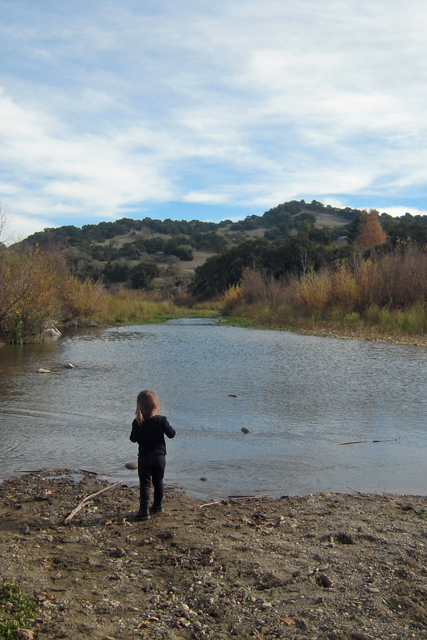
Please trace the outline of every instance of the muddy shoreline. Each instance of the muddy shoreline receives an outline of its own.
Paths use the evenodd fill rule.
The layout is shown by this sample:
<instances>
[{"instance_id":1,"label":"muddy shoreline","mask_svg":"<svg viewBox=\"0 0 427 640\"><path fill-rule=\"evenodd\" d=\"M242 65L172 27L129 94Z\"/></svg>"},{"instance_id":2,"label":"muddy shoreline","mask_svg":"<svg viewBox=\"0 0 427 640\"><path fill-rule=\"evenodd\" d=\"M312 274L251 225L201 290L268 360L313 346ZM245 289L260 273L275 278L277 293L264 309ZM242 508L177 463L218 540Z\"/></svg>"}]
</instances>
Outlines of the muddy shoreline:
<instances>
[{"instance_id":1,"label":"muddy shoreline","mask_svg":"<svg viewBox=\"0 0 427 640\"><path fill-rule=\"evenodd\" d=\"M148 639L226 639L353 640L427 638L427 498L423 496L344 494L327 493L302 497L264 498L240 498L205 504L171 489L166 492L164 512L141 524L131 521L138 504L138 488L119 484L113 487L93 474L63 470L38 471L6 480L0 487L0 580L18 585L39 600L39 611L33 625L34 637L43 640L58 638L119 640L140 637ZM91 500L65 525L64 520L85 497L111 487Z\"/></svg>"}]
</instances>

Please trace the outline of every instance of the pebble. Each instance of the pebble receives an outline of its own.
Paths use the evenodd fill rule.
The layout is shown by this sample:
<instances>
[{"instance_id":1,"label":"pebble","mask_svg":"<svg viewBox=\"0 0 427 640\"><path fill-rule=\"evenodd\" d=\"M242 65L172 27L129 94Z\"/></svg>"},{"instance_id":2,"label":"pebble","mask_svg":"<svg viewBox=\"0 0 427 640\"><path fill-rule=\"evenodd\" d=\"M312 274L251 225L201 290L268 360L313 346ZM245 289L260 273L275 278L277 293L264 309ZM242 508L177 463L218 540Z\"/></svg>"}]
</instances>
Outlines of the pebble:
<instances>
[{"instance_id":1,"label":"pebble","mask_svg":"<svg viewBox=\"0 0 427 640\"><path fill-rule=\"evenodd\" d=\"M127 469L134 470L138 468L138 462L136 461L126 462L125 466Z\"/></svg>"},{"instance_id":2,"label":"pebble","mask_svg":"<svg viewBox=\"0 0 427 640\"><path fill-rule=\"evenodd\" d=\"M118 547L111 551L110 552L110 557L120 558L126 555L126 551L122 548Z\"/></svg>"},{"instance_id":3,"label":"pebble","mask_svg":"<svg viewBox=\"0 0 427 640\"><path fill-rule=\"evenodd\" d=\"M316 581L319 586L326 588L331 588L332 584L331 580L324 574L320 574L316 577Z\"/></svg>"},{"instance_id":4,"label":"pebble","mask_svg":"<svg viewBox=\"0 0 427 640\"><path fill-rule=\"evenodd\" d=\"M88 544L93 542L93 540L90 536L83 534L84 535L80 536L79 542L83 544Z\"/></svg>"},{"instance_id":5,"label":"pebble","mask_svg":"<svg viewBox=\"0 0 427 640\"><path fill-rule=\"evenodd\" d=\"M16 635L16 640L32 640L34 639L34 635L32 631L31 630L23 629L18 629Z\"/></svg>"},{"instance_id":6,"label":"pebble","mask_svg":"<svg viewBox=\"0 0 427 640\"><path fill-rule=\"evenodd\" d=\"M77 543L80 541L80 537L76 535L71 535L69 536L63 537L61 541L62 543L69 544Z\"/></svg>"}]
</instances>

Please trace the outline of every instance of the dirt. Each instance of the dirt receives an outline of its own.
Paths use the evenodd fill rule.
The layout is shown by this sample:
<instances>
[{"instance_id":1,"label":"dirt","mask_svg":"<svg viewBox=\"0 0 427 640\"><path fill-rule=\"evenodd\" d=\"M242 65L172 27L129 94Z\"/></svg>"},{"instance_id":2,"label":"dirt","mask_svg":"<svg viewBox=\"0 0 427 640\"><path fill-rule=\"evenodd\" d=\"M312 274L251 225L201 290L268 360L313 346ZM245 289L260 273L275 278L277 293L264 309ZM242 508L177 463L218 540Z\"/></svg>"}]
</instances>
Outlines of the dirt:
<instances>
[{"instance_id":1,"label":"dirt","mask_svg":"<svg viewBox=\"0 0 427 640\"><path fill-rule=\"evenodd\" d=\"M325 640L427 639L427 497L328 493L303 497L234 497L222 502L204 504L171 489L166 491L164 511L145 522L133 522L132 517L138 506L138 487L112 486L91 473L52 470L36 472L4 481L0 488L0 577L4 582L16 584L37 599L40 607L33 626L34 637L43 640L58 638L115 640L134 638L200 640L206 638ZM107 487L111 487L88 502L65 525L64 520L84 498Z\"/></svg>"}]
</instances>

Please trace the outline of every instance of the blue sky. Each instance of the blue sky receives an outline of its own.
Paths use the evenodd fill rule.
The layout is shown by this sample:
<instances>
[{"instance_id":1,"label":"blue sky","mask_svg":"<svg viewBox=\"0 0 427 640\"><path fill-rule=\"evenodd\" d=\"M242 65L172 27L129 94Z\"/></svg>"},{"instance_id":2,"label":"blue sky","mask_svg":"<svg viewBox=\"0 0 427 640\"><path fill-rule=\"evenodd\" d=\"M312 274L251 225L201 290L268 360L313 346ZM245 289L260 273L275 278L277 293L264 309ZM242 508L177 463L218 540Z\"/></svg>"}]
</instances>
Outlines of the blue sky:
<instances>
[{"instance_id":1,"label":"blue sky","mask_svg":"<svg viewBox=\"0 0 427 640\"><path fill-rule=\"evenodd\" d=\"M239 219L292 199L316 200L337 206L374 207L392 214L427 212L427 4L422 0L368 0L193 0L119 1L85 0L0 0L0 202L8 207L17 238L47 227L113 220L126 216L208 220Z\"/></svg>"}]
</instances>

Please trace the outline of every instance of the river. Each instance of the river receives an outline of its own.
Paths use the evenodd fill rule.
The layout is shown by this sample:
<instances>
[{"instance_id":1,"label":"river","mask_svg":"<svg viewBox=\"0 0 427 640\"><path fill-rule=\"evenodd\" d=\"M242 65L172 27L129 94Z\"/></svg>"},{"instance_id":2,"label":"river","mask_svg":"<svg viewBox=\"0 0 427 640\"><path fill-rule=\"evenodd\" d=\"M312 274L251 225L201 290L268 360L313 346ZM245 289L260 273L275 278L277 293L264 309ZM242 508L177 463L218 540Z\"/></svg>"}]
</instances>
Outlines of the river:
<instances>
[{"instance_id":1,"label":"river","mask_svg":"<svg viewBox=\"0 0 427 640\"><path fill-rule=\"evenodd\" d=\"M136 396L144 387L154 390L160 398L161 410L178 432L175 440L168 440L166 482L196 497L221 499L229 495L301 495L328 491L347 492L427 494L426 456L427 452L427 348L391 344L326 338L293 333L222 326L212 319L179 319L160 324L81 330L65 335L56 342L18 346L4 346L0 350L0 478L42 468L88 469L110 479L137 483L137 472L127 470L124 463L137 459L137 446L129 441L130 426L134 416ZM347 441L366 441L362 443L336 446ZM36 373L41 366L53 373Z\"/></svg>"}]
</instances>

